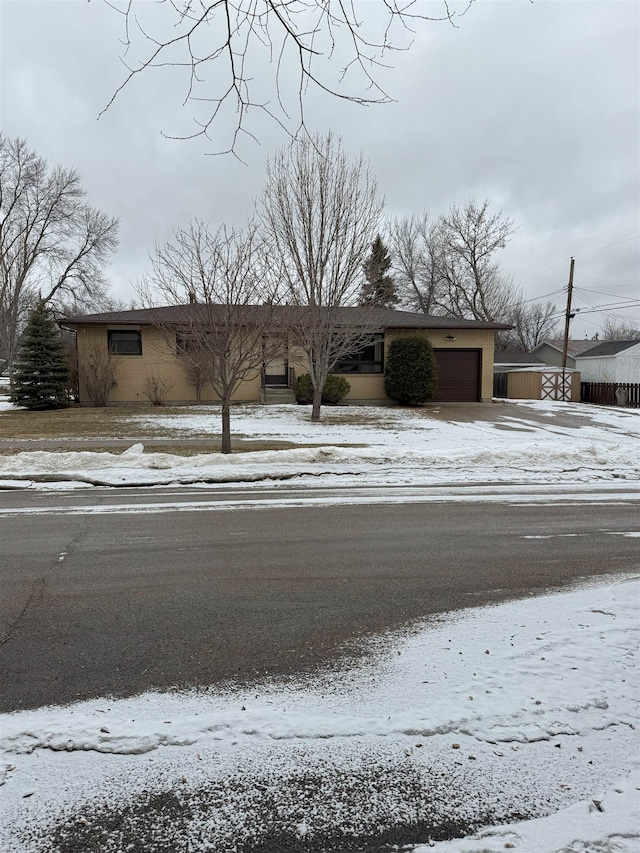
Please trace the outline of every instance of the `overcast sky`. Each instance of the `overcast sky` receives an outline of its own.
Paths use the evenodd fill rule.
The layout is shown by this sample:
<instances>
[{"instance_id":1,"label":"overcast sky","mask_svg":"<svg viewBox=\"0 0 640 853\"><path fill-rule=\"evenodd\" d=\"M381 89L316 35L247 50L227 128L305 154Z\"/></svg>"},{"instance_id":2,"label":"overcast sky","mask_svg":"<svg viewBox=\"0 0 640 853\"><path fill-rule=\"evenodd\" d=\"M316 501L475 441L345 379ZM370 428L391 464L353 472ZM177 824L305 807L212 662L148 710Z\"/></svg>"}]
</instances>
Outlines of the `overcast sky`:
<instances>
[{"instance_id":1,"label":"overcast sky","mask_svg":"<svg viewBox=\"0 0 640 853\"><path fill-rule=\"evenodd\" d=\"M606 314L585 312L594 305L616 305L640 295L640 4L633 0L535 0L477 1L455 28L443 21L418 25L409 50L392 55L393 68L376 72L395 103L362 107L310 90L304 113L310 130L335 130L355 156L361 149L370 160L390 216L429 210L434 217L454 203L486 198L516 221L519 229L500 261L531 298L566 288L570 255L576 256L576 306L583 308L572 325L572 337L592 337ZM183 105L186 81L178 68L152 70L134 79L98 121L98 115L125 77L122 55L123 17L100 0L52 2L1 0L1 127L7 135L24 137L47 161L74 167L80 172L91 203L121 219L121 243L109 272L115 296L129 300L155 242L170 239L172 231L197 216L213 223L240 223L251 211L263 181L265 156L288 141L284 131L259 111L251 111L247 128L259 138L259 145L244 137L238 149L244 163L230 156L206 156L228 145L229 115L214 127L214 140L175 141L162 136L190 133L207 105ZM268 84L273 69L256 50L253 66L257 97L272 97ZM162 27L168 4L158 7L150 1L140 5L146 27ZM355 0L358 15L376 31L379 0ZM293 60L285 55L283 93L287 107L293 106ZM208 69L202 91L223 79L221 69ZM145 42L138 38L129 55L131 60L143 58ZM609 312L639 323L637 308ZM355 79L347 78L344 89L366 94ZM420 9L438 15L440 3L419 3ZM562 311L565 296L552 297ZM329 75L340 66L325 66Z\"/></svg>"}]
</instances>

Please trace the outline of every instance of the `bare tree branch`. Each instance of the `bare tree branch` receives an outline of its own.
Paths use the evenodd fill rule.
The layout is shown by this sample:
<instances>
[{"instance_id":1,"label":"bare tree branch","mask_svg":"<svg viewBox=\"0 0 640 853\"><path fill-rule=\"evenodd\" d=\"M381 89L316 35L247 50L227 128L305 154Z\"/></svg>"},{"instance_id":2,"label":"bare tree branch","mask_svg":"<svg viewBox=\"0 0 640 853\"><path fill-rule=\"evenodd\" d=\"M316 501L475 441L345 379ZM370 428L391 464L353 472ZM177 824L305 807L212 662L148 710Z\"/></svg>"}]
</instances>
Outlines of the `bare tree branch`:
<instances>
[{"instance_id":1,"label":"bare tree branch","mask_svg":"<svg viewBox=\"0 0 640 853\"><path fill-rule=\"evenodd\" d=\"M210 137L210 133L226 105L237 115L230 143L214 153L234 153L240 132L253 135L245 129L249 109L256 109L266 113L293 136L304 126L304 99L310 86L334 97L362 105L386 103L392 100L379 79L378 71L386 67L385 58L389 53L405 49L406 36L416 25L429 21L446 21L453 25L467 12L474 0L456 12L443 0L440 14L428 15L421 4L391 0L369 0L358 18L355 3L342 0L184 0L157 0L156 5L144 0L129 0L121 5L105 0L124 20L122 61L128 71L100 114L104 114L134 78L158 68L175 67L186 71L184 103L205 101L213 105L207 118L193 117L197 128L193 133L170 138ZM252 70L259 56L272 65L271 94L262 99L257 98L258 85ZM292 119L283 94L295 78L296 117ZM203 71L212 66L214 80L205 81ZM352 87L345 91L341 85L352 80ZM265 74L261 74L260 84L264 88Z\"/></svg>"},{"instance_id":2,"label":"bare tree branch","mask_svg":"<svg viewBox=\"0 0 640 853\"><path fill-rule=\"evenodd\" d=\"M558 312L556 307L551 301L541 304L524 302L519 291L514 296L515 303L512 309L502 318L504 322L510 323L514 326L513 330L498 333L496 337L496 346L501 349L514 349L529 352L545 340L559 337L558 324Z\"/></svg>"},{"instance_id":3,"label":"bare tree branch","mask_svg":"<svg viewBox=\"0 0 640 853\"><path fill-rule=\"evenodd\" d=\"M615 320L609 317L606 317L602 327L602 332L598 339L603 341L640 340L640 329L634 326L630 323Z\"/></svg>"}]
</instances>

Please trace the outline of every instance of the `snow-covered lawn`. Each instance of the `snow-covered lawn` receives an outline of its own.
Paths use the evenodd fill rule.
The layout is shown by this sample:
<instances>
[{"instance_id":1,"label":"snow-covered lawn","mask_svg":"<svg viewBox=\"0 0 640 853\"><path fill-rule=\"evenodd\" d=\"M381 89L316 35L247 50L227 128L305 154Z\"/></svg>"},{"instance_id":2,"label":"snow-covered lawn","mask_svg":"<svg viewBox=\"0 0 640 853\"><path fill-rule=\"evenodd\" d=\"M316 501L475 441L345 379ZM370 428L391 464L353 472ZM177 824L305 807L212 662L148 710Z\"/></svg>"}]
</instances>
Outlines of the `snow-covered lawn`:
<instances>
[{"instance_id":1,"label":"snow-covered lawn","mask_svg":"<svg viewBox=\"0 0 640 853\"><path fill-rule=\"evenodd\" d=\"M272 438L305 445L297 449L240 453L227 456L212 453L186 456L144 451L143 444L135 444L122 453L78 451L60 452L30 451L0 457L0 488L80 487L94 485L147 485L281 482L292 481L298 486L421 485L455 483L597 483L640 479L640 410L604 408L547 401L510 403L506 407L496 403L490 418L441 420L438 408L412 410L359 407L326 409L324 423L311 424L308 407L282 406L236 406L232 412L233 435L256 439ZM214 407L193 407L180 414L132 417L131 424L169 428L181 437L219 429L219 410Z\"/></svg>"},{"instance_id":2,"label":"snow-covered lawn","mask_svg":"<svg viewBox=\"0 0 640 853\"><path fill-rule=\"evenodd\" d=\"M640 849L639 669L640 585L638 579L616 577L574 590L443 616L410 632L381 638L364 662L299 683L267 683L241 688L98 700L1 716L2 767L0 849L5 853L99 851L246 851L263 842L260 851L323 849L322 839L344 850L353 836L401 845L395 849L460 853L513 850L523 853L633 853ZM468 835L464 840L440 841L449 834Z\"/></svg>"}]
</instances>

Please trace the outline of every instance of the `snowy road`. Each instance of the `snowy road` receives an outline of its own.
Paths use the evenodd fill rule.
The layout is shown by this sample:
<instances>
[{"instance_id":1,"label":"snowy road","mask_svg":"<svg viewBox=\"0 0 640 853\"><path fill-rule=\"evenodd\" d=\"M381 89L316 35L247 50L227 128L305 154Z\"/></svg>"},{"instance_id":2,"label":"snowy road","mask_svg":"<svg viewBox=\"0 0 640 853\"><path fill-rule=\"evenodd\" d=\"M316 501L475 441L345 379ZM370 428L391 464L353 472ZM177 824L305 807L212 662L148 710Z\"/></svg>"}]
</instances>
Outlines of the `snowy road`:
<instances>
[{"instance_id":1,"label":"snowy road","mask_svg":"<svg viewBox=\"0 0 640 853\"><path fill-rule=\"evenodd\" d=\"M81 492L7 492L0 497L0 536L2 540L0 620L0 661L7 675L0 708L7 710L105 695L128 695L147 689L207 685L231 678L251 679L269 674L291 675L337 658L344 643L441 612L538 592L593 575L638 570L639 492L630 487L474 487L439 489L249 490L93 490Z\"/></svg>"}]
</instances>

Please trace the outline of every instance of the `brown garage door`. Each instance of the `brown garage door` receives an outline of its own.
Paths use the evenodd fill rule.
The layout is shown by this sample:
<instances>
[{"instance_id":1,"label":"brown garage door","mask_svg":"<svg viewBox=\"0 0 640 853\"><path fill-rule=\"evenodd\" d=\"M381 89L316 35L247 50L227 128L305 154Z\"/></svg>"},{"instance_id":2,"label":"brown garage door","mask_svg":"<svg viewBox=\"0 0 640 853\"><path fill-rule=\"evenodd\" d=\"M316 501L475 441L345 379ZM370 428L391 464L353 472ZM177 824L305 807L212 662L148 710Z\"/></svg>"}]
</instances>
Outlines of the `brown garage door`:
<instances>
[{"instance_id":1,"label":"brown garage door","mask_svg":"<svg viewBox=\"0 0 640 853\"><path fill-rule=\"evenodd\" d=\"M441 402L476 402L480 401L481 359L481 349L434 349L438 372L438 388L435 400Z\"/></svg>"}]
</instances>

